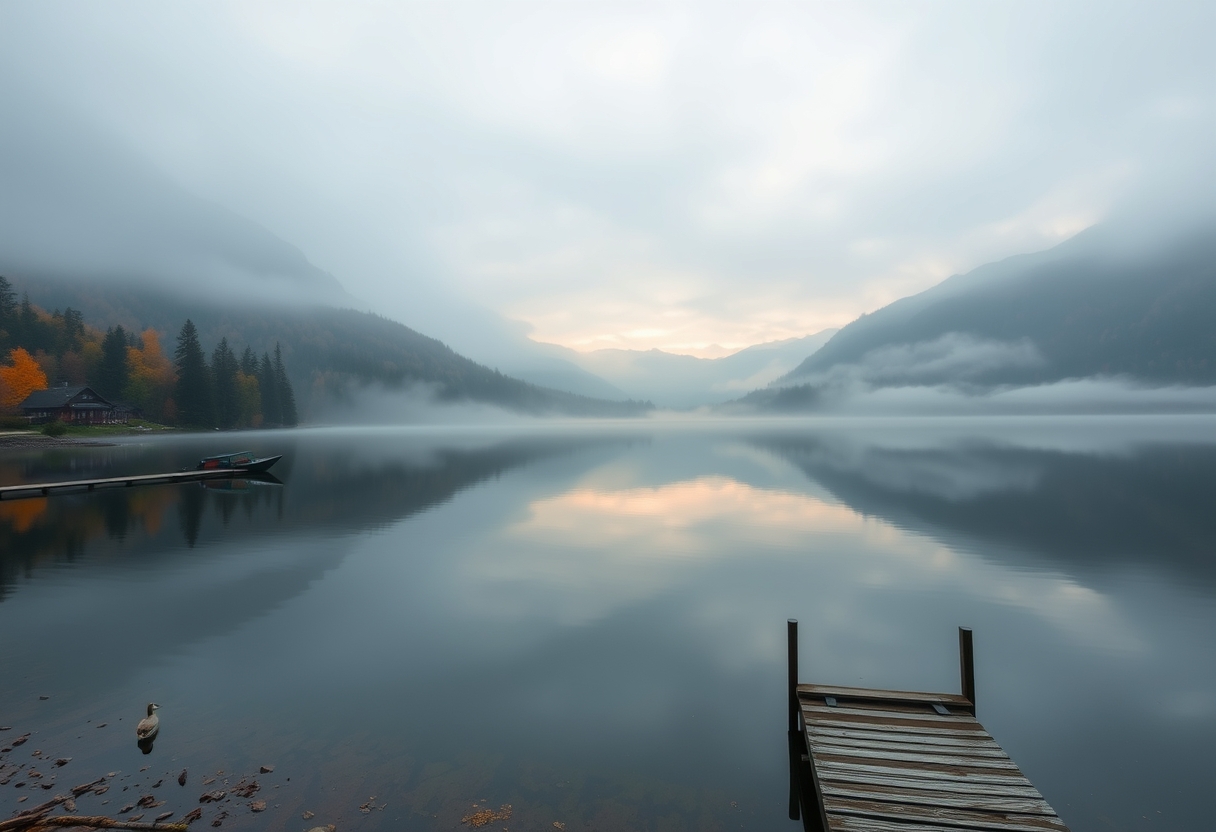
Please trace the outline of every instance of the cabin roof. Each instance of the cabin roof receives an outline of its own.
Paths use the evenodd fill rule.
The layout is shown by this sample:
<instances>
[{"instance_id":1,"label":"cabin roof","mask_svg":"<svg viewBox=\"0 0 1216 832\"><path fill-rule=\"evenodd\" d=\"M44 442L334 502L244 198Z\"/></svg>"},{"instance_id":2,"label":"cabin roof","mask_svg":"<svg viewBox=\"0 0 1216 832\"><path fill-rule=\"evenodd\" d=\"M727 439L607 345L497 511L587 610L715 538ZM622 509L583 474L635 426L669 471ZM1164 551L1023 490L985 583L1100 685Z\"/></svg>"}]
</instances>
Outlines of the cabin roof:
<instances>
[{"instance_id":1,"label":"cabin roof","mask_svg":"<svg viewBox=\"0 0 1216 832\"><path fill-rule=\"evenodd\" d=\"M111 402L98 394L89 386L58 386L40 390L32 391L20 405L21 409L56 409L68 406L87 392L90 396L88 405L94 407L101 406L108 407L113 406Z\"/></svg>"}]
</instances>

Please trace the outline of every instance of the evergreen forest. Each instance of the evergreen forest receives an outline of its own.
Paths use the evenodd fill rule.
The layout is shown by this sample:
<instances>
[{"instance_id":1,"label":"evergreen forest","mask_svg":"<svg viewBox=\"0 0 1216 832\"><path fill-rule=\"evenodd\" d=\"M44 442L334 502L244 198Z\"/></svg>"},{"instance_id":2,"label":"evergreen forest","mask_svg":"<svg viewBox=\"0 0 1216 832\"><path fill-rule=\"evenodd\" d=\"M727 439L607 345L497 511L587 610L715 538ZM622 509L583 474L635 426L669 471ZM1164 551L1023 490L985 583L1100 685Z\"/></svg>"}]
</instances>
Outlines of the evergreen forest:
<instances>
[{"instance_id":1,"label":"evergreen forest","mask_svg":"<svg viewBox=\"0 0 1216 832\"><path fill-rule=\"evenodd\" d=\"M49 313L23 297L19 303L9 281L0 275L0 412L16 416L20 403L33 391L55 384L88 385L107 400L137 408L151 422L194 428L240 428L294 426L299 423L297 405L280 344L258 356L250 346L236 347L223 336L209 356L204 352L195 324L188 318L179 330L172 358L163 353L160 333L150 327L135 333L118 324L102 331L85 323L83 313L70 307Z\"/></svg>"}]
</instances>

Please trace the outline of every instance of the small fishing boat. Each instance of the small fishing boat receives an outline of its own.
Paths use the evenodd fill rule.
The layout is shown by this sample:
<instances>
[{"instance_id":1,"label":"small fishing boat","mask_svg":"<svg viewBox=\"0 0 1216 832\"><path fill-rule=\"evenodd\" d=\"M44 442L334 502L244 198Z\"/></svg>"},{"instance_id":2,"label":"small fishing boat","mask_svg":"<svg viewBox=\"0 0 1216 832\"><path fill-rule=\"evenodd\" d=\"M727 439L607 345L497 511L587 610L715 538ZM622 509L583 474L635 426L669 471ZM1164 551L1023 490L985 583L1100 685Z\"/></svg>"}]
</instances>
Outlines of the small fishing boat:
<instances>
[{"instance_id":1,"label":"small fishing boat","mask_svg":"<svg viewBox=\"0 0 1216 832\"><path fill-rule=\"evenodd\" d=\"M251 472L265 472L283 457L281 455L256 459L251 452L237 452L207 457L201 460L196 467L198 470L235 469Z\"/></svg>"}]
</instances>

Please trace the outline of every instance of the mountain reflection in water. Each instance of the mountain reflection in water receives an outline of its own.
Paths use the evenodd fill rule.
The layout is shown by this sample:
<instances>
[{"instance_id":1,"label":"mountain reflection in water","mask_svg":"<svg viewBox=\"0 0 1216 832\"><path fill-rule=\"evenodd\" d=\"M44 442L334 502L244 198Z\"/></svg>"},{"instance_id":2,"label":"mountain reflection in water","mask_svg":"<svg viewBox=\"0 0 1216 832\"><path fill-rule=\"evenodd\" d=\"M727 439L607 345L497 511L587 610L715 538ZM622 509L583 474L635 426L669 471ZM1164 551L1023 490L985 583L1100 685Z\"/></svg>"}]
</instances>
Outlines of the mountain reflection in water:
<instances>
[{"instance_id":1,"label":"mountain reflection in water","mask_svg":"<svg viewBox=\"0 0 1216 832\"><path fill-rule=\"evenodd\" d=\"M397 829L453 828L477 801L514 806L511 827L585 829L785 829L784 617L802 620L804 677L829 682L950 690L957 686L954 627L975 627L980 717L1074 829L1199 828L1216 730L1216 656L1213 652L1216 450L1208 420L935 423L729 425L678 430L651 425L495 431L323 430L260 434L255 453L286 453L273 483L156 486L0 504L0 665L14 670L0 693L3 719L72 759L77 774L154 765L233 771L272 761L292 779L262 816L226 819L225 828L295 829L304 809L326 823ZM16 455L0 461L0 482L176 469L223 448L206 436ZM163 704L164 733L143 763L126 729L80 731L89 721L131 726L148 700ZM390 808L365 816L357 809L371 794ZM10 787L0 787L0 811L17 806Z\"/></svg>"}]
</instances>

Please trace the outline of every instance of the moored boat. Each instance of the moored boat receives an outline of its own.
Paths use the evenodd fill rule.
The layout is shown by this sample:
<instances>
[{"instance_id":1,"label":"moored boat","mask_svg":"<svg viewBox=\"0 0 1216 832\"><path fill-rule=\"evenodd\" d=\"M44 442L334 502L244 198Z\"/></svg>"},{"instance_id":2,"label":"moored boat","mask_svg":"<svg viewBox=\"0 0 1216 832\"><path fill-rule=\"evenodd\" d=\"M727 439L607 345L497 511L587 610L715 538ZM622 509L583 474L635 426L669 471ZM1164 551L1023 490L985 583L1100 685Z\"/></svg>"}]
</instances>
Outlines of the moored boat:
<instances>
[{"instance_id":1,"label":"moored boat","mask_svg":"<svg viewBox=\"0 0 1216 832\"><path fill-rule=\"evenodd\" d=\"M252 472L263 472L267 470L283 457L281 455L262 458L257 458L250 452L237 452L207 457L201 460L196 467L199 470L212 470L235 469Z\"/></svg>"}]
</instances>

